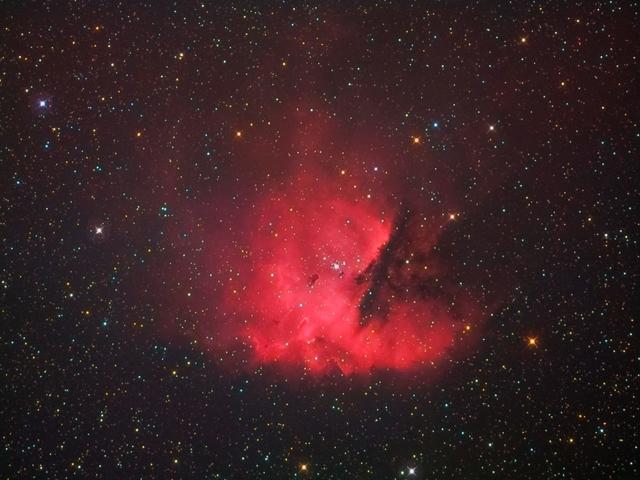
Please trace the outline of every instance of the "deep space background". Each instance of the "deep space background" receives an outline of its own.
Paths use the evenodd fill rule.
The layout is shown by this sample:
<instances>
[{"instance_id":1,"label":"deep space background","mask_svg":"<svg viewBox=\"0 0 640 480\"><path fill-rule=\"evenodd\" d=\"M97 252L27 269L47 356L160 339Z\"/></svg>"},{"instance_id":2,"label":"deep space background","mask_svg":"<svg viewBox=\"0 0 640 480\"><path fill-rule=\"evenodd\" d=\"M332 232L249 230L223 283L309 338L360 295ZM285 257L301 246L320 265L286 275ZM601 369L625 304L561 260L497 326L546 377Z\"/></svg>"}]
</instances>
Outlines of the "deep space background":
<instances>
[{"instance_id":1,"label":"deep space background","mask_svg":"<svg viewBox=\"0 0 640 480\"><path fill-rule=\"evenodd\" d=\"M630 479L640 476L638 311L640 3L631 1L583 2L454 1L288 2L10 2L0 4L0 169L1 427L0 470L2 478L415 479L511 478Z\"/></svg>"}]
</instances>

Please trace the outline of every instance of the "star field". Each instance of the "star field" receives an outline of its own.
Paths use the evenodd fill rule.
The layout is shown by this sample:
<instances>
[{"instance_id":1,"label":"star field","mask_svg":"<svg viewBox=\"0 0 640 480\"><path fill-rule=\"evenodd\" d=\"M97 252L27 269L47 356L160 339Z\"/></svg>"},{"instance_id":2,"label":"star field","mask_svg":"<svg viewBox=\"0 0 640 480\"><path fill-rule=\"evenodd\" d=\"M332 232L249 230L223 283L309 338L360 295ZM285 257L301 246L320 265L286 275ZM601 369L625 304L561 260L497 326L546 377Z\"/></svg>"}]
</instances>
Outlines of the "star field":
<instances>
[{"instance_id":1,"label":"star field","mask_svg":"<svg viewBox=\"0 0 640 480\"><path fill-rule=\"evenodd\" d=\"M640 170L639 78L640 6L637 2L315 2L9 2L0 6L1 205L0 306L1 320L0 470L3 478L386 479L536 478L555 479L631 479L640 476L638 310Z\"/></svg>"}]
</instances>

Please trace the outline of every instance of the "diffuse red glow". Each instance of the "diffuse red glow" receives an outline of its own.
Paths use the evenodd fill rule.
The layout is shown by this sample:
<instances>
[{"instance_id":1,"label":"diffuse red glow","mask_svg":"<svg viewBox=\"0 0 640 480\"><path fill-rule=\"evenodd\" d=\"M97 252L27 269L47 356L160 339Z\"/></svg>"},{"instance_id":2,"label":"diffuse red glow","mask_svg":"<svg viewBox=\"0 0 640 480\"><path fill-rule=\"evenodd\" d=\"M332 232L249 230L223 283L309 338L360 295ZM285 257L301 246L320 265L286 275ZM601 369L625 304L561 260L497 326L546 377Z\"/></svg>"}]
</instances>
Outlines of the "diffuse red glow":
<instances>
[{"instance_id":1,"label":"diffuse red glow","mask_svg":"<svg viewBox=\"0 0 640 480\"><path fill-rule=\"evenodd\" d=\"M298 176L285 191L260 201L251 217L252 228L242 258L233 261L237 271L228 285L224 301L225 309L238 317L238 336L250 344L257 363L303 368L311 373L322 374L338 368L345 374L361 374L376 369L406 370L433 364L445 356L454 343L457 333L463 330L460 319L453 317L443 300L417 294L421 282L429 279L425 260L415 261L408 249L395 247L394 256L408 255L406 259L394 257L394 265L376 279L364 274L370 265L374 266L381 262L381 252L389 243L394 231L397 211L365 197L355 187L352 192L314 175ZM434 232L412 232L407 233L409 245L423 252L429 252L438 236ZM368 295L376 297L365 313L362 305Z\"/></svg>"}]
</instances>

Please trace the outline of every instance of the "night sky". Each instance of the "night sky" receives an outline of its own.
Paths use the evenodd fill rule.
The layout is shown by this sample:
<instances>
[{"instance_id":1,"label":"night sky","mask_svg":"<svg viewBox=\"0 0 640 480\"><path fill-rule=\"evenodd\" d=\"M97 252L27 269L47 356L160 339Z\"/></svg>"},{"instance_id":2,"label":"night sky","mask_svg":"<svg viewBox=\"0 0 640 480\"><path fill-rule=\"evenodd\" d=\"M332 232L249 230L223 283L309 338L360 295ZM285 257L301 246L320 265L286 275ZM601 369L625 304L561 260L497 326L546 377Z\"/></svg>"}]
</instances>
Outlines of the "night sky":
<instances>
[{"instance_id":1,"label":"night sky","mask_svg":"<svg viewBox=\"0 0 640 480\"><path fill-rule=\"evenodd\" d=\"M317 2L4 2L0 7L0 239L0 372L1 478L318 479L640 479L639 258L640 152L640 3L612 2Z\"/></svg>"}]
</instances>

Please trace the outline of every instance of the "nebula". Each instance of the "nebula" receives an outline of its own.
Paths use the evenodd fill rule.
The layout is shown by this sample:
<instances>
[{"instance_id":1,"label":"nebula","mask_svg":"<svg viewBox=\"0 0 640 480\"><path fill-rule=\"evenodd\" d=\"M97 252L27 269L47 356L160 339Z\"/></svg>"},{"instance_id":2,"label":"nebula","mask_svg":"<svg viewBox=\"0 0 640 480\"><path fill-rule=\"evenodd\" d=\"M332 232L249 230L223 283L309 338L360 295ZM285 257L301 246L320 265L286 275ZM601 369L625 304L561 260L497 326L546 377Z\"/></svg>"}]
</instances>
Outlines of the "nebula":
<instances>
[{"instance_id":1,"label":"nebula","mask_svg":"<svg viewBox=\"0 0 640 480\"><path fill-rule=\"evenodd\" d=\"M287 187L259 200L245 220L250 226L234 259L228 259L233 271L227 282L223 301L224 309L236 318L232 331L251 346L254 363L300 368L313 374L324 374L338 369L344 374L362 374L377 370L408 370L435 364L447 356L475 317L465 305L470 302L455 302L456 293L448 286L433 249L445 226L431 221L419 210L400 200L394 205L365 192L364 181L356 175L343 182L340 174L331 175L306 168L287 180Z\"/></svg>"},{"instance_id":2,"label":"nebula","mask_svg":"<svg viewBox=\"0 0 640 480\"><path fill-rule=\"evenodd\" d=\"M466 346L479 335L487 312L478 294L473 271L456 263L449 248L464 220L455 207L458 189L444 174L445 170L409 135L404 147L377 135L375 126L347 126L316 107L283 107L282 123L229 132L229 154L222 157L221 172L233 180L197 200L170 198L166 200L176 212L174 225L167 235L174 248L198 245L191 256L177 254L160 287L170 286L176 297L161 297L164 334L175 340L177 334L195 341L223 365L235 371L265 367L280 372L302 371L311 375L365 375L375 372L409 372L441 366L445 361L467 351ZM191 188L176 181L175 190Z\"/></svg>"}]
</instances>

